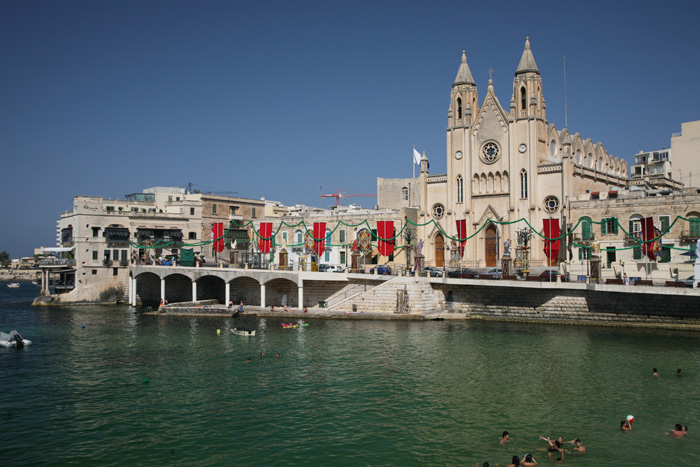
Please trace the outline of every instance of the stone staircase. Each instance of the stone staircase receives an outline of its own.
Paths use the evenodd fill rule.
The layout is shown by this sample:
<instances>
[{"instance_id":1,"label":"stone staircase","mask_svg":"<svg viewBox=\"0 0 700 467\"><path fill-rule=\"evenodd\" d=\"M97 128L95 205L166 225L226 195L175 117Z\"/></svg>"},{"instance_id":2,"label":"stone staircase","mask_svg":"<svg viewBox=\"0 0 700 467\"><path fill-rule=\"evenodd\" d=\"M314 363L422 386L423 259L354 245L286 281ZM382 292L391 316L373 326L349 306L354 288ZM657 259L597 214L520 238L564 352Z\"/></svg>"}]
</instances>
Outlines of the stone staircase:
<instances>
[{"instance_id":1,"label":"stone staircase","mask_svg":"<svg viewBox=\"0 0 700 467\"><path fill-rule=\"evenodd\" d=\"M331 306L329 311L348 312L413 314L426 315L439 312L444 310L445 304L444 296L441 292L433 290L430 283L423 278L401 277L396 277L364 292L359 293L343 301Z\"/></svg>"}]
</instances>

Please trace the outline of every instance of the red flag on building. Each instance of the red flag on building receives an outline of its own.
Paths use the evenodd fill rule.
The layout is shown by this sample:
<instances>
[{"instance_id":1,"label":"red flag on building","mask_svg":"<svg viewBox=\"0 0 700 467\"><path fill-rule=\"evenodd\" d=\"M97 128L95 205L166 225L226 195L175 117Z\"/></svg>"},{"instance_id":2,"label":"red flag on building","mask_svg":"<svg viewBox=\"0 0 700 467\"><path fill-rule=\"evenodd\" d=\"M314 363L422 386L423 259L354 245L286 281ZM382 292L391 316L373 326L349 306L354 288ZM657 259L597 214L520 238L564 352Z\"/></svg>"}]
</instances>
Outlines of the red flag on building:
<instances>
[{"instance_id":1,"label":"red flag on building","mask_svg":"<svg viewBox=\"0 0 700 467\"><path fill-rule=\"evenodd\" d=\"M559 219L544 219L544 236L548 238L556 238L560 236L560 232ZM553 241L545 239L545 243L544 252L551 261L558 259L560 241L558 240Z\"/></svg>"},{"instance_id":2,"label":"red flag on building","mask_svg":"<svg viewBox=\"0 0 700 467\"><path fill-rule=\"evenodd\" d=\"M269 253L271 249L272 245L272 222L261 222L260 227L258 232L259 238L259 248L262 253Z\"/></svg>"},{"instance_id":3,"label":"red flag on building","mask_svg":"<svg viewBox=\"0 0 700 467\"><path fill-rule=\"evenodd\" d=\"M394 235L394 226L393 221L378 221L377 224L378 248L379 254L383 256L389 256L393 254L394 248L394 240L383 240L386 239L391 239Z\"/></svg>"},{"instance_id":4,"label":"red flag on building","mask_svg":"<svg viewBox=\"0 0 700 467\"><path fill-rule=\"evenodd\" d=\"M655 238L655 233L654 222L652 217L648 217L642 220L642 239L648 243L642 243L642 250L644 254L648 256L652 260L656 260L654 249L654 242L649 241Z\"/></svg>"},{"instance_id":5,"label":"red flag on building","mask_svg":"<svg viewBox=\"0 0 700 467\"><path fill-rule=\"evenodd\" d=\"M325 250L326 223L314 223L313 227L314 247L315 254L320 257Z\"/></svg>"},{"instance_id":6,"label":"red flag on building","mask_svg":"<svg viewBox=\"0 0 700 467\"><path fill-rule=\"evenodd\" d=\"M214 223L212 227L213 241L212 247L214 251L219 253L223 252L224 248L223 231L223 223Z\"/></svg>"},{"instance_id":7,"label":"red flag on building","mask_svg":"<svg viewBox=\"0 0 700 467\"><path fill-rule=\"evenodd\" d=\"M466 239L467 235L466 219L456 221L457 231L457 235L459 239ZM460 241L458 247L460 260L463 257L466 240Z\"/></svg>"}]
</instances>

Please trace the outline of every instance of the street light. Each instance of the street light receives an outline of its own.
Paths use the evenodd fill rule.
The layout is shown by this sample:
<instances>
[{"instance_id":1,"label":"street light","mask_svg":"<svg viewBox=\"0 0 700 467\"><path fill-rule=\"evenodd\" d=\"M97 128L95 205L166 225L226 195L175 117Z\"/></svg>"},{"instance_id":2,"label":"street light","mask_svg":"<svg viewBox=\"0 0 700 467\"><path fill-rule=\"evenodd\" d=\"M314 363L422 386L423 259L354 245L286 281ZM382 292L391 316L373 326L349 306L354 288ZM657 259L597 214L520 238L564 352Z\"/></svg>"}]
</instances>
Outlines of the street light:
<instances>
[{"instance_id":1,"label":"street light","mask_svg":"<svg viewBox=\"0 0 700 467\"><path fill-rule=\"evenodd\" d=\"M449 252L450 250L449 246L446 245L443 250L447 253L444 255L442 255L446 257L443 260L443 277L445 277L446 259L447 256L449 256Z\"/></svg>"}]
</instances>

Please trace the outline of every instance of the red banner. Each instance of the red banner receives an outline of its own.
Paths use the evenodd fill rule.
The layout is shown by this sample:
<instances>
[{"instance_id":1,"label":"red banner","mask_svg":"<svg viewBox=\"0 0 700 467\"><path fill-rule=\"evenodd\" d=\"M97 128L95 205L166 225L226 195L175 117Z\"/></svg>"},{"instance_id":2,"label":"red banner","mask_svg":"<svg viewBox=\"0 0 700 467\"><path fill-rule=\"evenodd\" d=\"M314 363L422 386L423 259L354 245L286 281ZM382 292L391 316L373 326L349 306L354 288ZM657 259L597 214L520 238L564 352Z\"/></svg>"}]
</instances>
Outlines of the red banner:
<instances>
[{"instance_id":1,"label":"red banner","mask_svg":"<svg viewBox=\"0 0 700 467\"><path fill-rule=\"evenodd\" d=\"M389 256L393 254L394 248L394 240L383 240L386 239L391 239L394 235L394 226L393 221L378 221L377 224L378 248L379 254L383 256Z\"/></svg>"},{"instance_id":2,"label":"red banner","mask_svg":"<svg viewBox=\"0 0 700 467\"><path fill-rule=\"evenodd\" d=\"M644 254L648 256L651 260L655 261L656 259L654 248L654 242L650 242L655 236L654 222L652 217L648 217L642 220L642 239L648 243L642 243L642 250Z\"/></svg>"},{"instance_id":3,"label":"red banner","mask_svg":"<svg viewBox=\"0 0 700 467\"><path fill-rule=\"evenodd\" d=\"M544 219L544 236L548 238L556 238L561 235L559 223L559 219ZM545 243L544 252L551 261L558 258L560 240L552 241L545 239Z\"/></svg>"},{"instance_id":4,"label":"red banner","mask_svg":"<svg viewBox=\"0 0 700 467\"><path fill-rule=\"evenodd\" d=\"M219 253L223 252L224 248L223 231L223 223L214 223L212 227L213 242L212 245L213 250Z\"/></svg>"},{"instance_id":5,"label":"red banner","mask_svg":"<svg viewBox=\"0 0 700 467\"><path fill-rule=\"evenodd\" d=\"M467 235L467 231L466 220L465 219L456 221L457 231L457 237L460 239L466 239ZM460 260L463 257L466 240L460 241L458 247Z\"/></svg>"},{"instance_id":6,"label":"red banner","mask_svg":"<svg viewBox=\"0 0 700 467\"><path fill-rule=\"evenodd\" d=\"M258 233L259 237L259 248L262 253L269 253L271 249L272 245L272 222L261 222Z\"/></svg>"},{"instance_id":7,"label":"red banner","mask_svg":"<svg viewBox=\"0 0 700 467\"><path fill-rule=\"evenodd\" d=\"M314 223L313 227L314 249L317 256L320 257L325 250L326 223Z\"/></svg>"}]
</instances>

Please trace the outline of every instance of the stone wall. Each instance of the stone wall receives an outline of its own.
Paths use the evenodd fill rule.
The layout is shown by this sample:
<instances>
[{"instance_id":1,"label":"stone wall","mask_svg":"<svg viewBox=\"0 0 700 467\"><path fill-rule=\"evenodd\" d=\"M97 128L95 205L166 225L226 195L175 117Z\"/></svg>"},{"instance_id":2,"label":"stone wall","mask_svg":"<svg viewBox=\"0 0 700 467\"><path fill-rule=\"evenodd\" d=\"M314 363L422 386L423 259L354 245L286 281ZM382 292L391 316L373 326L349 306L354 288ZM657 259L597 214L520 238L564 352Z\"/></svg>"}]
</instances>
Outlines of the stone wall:
<instances>
[{"instance_id":1,"label":"stone wall","mask_svg":"<svg viewBox=\"0 0 700 467\"><path fill-rule=\"evenodd\" d=\"M434 290L445 297L445 314L460 314L466 317L514 321L538 321L573 324L610 324L627 325L632 324L668 326L681 328L688 327L700 327L700 295L694 293L677 295L647 291L636 293L609 290L565 289L559 287L543 288L510 287L504 286L494 287L473 285L467 286L458 286L435 284Z\"/></svg>"}]
</instances>

